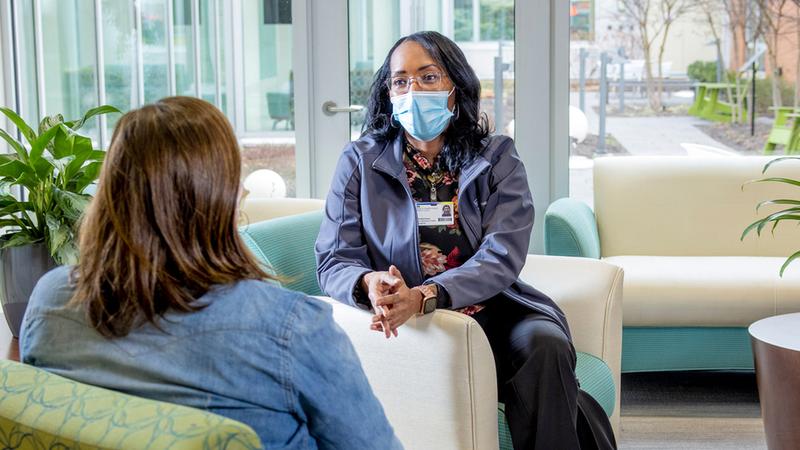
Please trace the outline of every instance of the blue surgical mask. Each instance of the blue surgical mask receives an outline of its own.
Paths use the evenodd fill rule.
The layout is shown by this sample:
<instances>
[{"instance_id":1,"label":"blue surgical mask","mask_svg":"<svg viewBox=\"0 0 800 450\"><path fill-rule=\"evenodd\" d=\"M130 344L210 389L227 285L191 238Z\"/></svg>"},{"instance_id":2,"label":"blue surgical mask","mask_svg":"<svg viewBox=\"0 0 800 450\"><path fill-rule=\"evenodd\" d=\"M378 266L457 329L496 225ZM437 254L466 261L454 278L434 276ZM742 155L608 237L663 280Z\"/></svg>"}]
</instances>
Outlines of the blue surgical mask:
<instances>
[{"instance_id":1,"label":"blue surgical mask","mask_svg":"<svg viewBox=\"0 0 800 450\"><path fill-rule=\"evenodd\" d=\"M426 142L433 140L442 133L448 124L453 114L448 108L448 100L454 89L450 91L418 91L412 90L403 95L392 97L393 111L392 115L413 138Z\"/></svg>"}]
</instances>

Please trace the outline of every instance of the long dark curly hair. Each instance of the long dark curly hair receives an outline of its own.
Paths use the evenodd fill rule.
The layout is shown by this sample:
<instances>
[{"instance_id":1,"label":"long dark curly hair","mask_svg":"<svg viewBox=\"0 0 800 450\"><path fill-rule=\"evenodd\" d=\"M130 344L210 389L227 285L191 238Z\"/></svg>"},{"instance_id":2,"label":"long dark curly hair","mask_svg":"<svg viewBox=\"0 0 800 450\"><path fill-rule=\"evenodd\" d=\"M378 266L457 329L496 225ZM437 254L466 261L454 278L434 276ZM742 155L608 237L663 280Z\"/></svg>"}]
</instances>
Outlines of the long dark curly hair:
<instances>
[{"instance_id":1,"label":"long dark curly hair","mask_svg":"<svg viewBox=\"0 0 800 450\"><path fill-rule=\"evenodd\" d=\"M453 83L455 90L455 114L445 132L445 145L440 155L441 160L447 170L456 173L473 161L484 149L484 141L492 131L486 114L480 111L480 82L461 49L450 39L435 31L422 31L403 37L394 44L374 78L368 99L366 117L361 136L369 135L379 140L393 140L401 130L400 126L392 121L392 106L387 82L391 77L390 64L391 58L396 48L405 42L412 41L422 46Z\"/></svg>"}]
</instances>

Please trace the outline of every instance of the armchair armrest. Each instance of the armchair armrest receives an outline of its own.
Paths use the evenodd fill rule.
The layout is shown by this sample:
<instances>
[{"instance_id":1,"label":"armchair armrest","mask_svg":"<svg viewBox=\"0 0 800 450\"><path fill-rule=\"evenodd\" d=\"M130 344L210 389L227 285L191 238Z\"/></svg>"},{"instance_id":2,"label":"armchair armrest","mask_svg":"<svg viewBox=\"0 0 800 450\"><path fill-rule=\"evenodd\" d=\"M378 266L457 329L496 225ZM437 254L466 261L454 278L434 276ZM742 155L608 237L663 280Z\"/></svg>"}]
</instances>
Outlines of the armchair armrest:
<instances>
[{"instance_id":1,"label":"armchair armrest","mask_svg":"<svg viewBox=\"0 0 800 450\"><path fill-rule=\"evenodd\" d=\"M585 258L575 258L535 255L528 255L525 266L520 274L520 278L548 295L561 307L565 314L573 336L573 342L578 352L583 352L599 358L611 369L615 390L615 406L610 420L617 434L619 430L620 386L622 328L622 294L623 270L616 266L602 261Z\"/></svg>"},{"instance_id":2,"label":"armchair armrest","mask_svg":"<svg viewBox=\"0 0 800 450\"><path fill-rule=\"evenodd\" d=\"M324 209L324 200L307 198L274 198L253 197L245 199L241 207L240 225L247 225L286 216L301 214L313 211L320 211Z\"/></svg>"},{"instance_id":3,"label":"armchair armrest","mask_svg":"<svg viewBox=\"0 0 800 450\"><path fill-rule=\"evenodd\" d=\"M601 254L599 234L594 213L587 205L577 200L569 198L562 198L552 203L548 208L545 215L544 229L545 241L545 251L548 255L585 257L599 259Z\"/></svg>"},{"instance_id":4,"label":"armchair armrest","mask_svg":"<svg viewBox=\"0 0 800 450\"><path fill-rule=\"evenodd\" d=\"M439 310L424 316L411 318L399 331L399 337L386 340L382 333L369 330L370 314L327 298L318 297L333 306L334 318L352 342L371 385L398 437L406 448L455 449L498 449L497 385L493 355L488 340L477 322L467 316L447 310Z\"/></svg>"}]
</instances>

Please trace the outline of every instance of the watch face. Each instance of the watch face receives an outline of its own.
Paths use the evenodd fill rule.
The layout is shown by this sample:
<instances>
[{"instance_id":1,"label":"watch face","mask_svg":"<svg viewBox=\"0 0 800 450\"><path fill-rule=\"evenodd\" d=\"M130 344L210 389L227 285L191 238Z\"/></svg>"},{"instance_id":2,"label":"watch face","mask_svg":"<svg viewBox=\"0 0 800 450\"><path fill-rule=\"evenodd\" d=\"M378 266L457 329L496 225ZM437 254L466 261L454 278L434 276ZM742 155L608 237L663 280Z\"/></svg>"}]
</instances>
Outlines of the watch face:
<instances>
[{"instance_id":1,"label":"watch face","mask_svg":"<svg viewBox=\"0 0 800 450\"><path fill-rule=\"evenodd\" d=\"M423 313L427 314L434 311L436 309L437 303L437 298L435 297L430 297L426 299L425 300L425 301Z\"/></svg>"}]
</instances>

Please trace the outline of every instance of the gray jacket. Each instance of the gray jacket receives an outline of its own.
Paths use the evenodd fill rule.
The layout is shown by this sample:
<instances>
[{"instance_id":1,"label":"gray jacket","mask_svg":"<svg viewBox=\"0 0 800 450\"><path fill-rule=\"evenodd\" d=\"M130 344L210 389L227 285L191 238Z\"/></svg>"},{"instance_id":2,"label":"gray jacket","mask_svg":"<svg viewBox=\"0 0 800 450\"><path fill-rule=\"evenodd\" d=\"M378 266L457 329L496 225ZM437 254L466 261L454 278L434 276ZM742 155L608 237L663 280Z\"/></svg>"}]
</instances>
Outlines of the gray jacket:
<instances>
[{"instance_id":1,"label":"gray jacket","mask_svg":"<svg viewBox=\"0 0 800 450\"><path fill-rule=\"evenodd\" d=\"M364 273L375 270L386 271L392 263L398 267L409 286L421 285L424 280L419 251L419 240L415 206L407 183L405 169L402 161L403 141L401 135L393 141L378 141L368 136L348 144L339 160L326 202L325 213L316 243L317 275L321 288L330 296L344 303L355 305L353 295L354 287ZM462 170L459 179L458 211L460 223L475 252L473 256L461 266L432 277L425 282L434 282L445 289L452 301L452 308L457 309L502 295L548 317L561 326L570 335L564 314L550 298L518 278L526 259L534 215L533 203L524 167L512 140L504 136L494 136L487 139L482 155Z\"/></svg>"}]
</instances>

